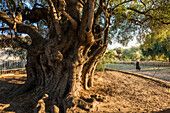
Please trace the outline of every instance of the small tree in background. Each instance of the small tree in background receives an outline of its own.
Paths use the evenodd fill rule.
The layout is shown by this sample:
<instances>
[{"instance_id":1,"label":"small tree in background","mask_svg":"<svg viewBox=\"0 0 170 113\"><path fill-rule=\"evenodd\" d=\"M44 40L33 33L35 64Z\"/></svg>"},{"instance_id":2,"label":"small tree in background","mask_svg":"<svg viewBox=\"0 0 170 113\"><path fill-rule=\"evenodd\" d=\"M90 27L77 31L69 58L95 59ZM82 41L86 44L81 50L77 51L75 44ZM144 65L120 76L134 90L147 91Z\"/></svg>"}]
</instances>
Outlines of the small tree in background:
<instances>
[{"instance_id":1,"label":"small tree in background","mask_svg":"<svg viewBox=\"0 0 170 113\"><path fill-rule=\"evenodd\" d=\"M97 70L102 70L104 72L105 67L106 69L106 64L108 64L112 63L117 60L118 60L117 57L117 52L116 51L112 49L113 50L109 50L107 49L105 53L102 57L98 63L96 67Z\"/></svg>"},{"instance_id":2,"label":"small tree in background","mask_svg":"<svg viewBox=\"0 0 170 113\"><path fill-rule=\"evenodd\" d=\"M128 61L133 61L140 60L142 56L142 53L139 47L132 47L128 49L124 49L121 55L121 60Z\"/></svg>"},{"instance_id":3,"label":"small tree in background","mask_svg":"<svg viewBox=\"0 0 170 113\"><path fill-rule=\"evenodd\" d=\"M117 53L116 57L120 60L121 60L122 54L124 49L121 47L116 48L114 49Z\"/></svg>"},{"instance_id":4,"label":"small tree in background","mask_svg":"<svg viewBox=\"0 0 170 113\"><path fill-rule=\"evenodd\" d=\"M127 61L131 61L130 56L131 56L131 52L130 49L125 49L122 54L121 59L122 60Z\"/></svg>"},{"instance_id":5,"label":"small tree in background","mask_svg":"<svg viewBox=\"0 0 170 113\"><path fill-rule=\"evenodd\" d=\"M170 49L170 27L168 26L161 26L164 28L157 27L159 28L154 28L153 32L148 35L147 34L147 38L145 38L144 43L141 47L143 55L148 57L151 56L152 60L158 60L169 61L170 63L170 51L169 53ZM157 29L161 29L161 31L159 30Z\"/></svg>"}]
</instances>

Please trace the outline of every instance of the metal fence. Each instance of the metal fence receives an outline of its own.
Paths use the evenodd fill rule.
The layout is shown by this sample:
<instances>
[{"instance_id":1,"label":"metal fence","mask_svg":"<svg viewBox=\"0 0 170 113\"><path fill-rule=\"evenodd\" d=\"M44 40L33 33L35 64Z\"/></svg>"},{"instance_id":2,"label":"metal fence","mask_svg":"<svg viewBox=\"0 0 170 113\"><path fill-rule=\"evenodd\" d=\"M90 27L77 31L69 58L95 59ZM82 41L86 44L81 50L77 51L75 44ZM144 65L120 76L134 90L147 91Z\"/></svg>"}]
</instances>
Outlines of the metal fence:
<instances>
[{"instance_id":1,"label":"metal fence","mask_svg":"<svg viewBox=\"0 0 170 113\"><path fill-rule=\"evenodd\" d=\"M156 62L142 61L138 62L140 63L140 66L141 70L137 70L136 67L136 61L115 61L115 62L111 64L107 64L106 67L108 68L120 70L124 70L126 71L133 72L149 76L153 77L167 81L169 81L170 83L170 62Z\"/></svg>"},{"instance_id":2,"label":"metal fence","mask_svg":"<svg viewBox=\"0 0 170 113\"><path fill-rule=\"evenodd\" d=\"M0 60L0 75L4 74L8 74L10 71L11 69L11 71L14 70L24 69L26 64L26 60Z\"/></svg>"},{"instance_id":3,"label":"metal fence","mask_svg":"<svg viewBox=\"0 0 170 113\"><path fill-rule=\"evenodd\" d=\"M146 61L140 61L140 64L148 65L153 66L157 66L170 67L170 62L160 62ZM115 61L112 63L125 64L136 64L136 61Z\"/></svg>"}]
</instances>

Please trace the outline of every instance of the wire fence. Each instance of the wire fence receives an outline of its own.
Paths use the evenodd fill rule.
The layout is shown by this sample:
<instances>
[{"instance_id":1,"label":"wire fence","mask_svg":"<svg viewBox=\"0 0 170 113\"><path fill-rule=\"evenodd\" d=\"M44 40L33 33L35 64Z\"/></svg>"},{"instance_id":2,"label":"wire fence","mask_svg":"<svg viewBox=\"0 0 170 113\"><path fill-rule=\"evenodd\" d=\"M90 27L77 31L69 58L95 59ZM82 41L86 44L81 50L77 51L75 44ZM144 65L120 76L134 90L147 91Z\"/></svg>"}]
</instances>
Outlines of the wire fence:
<instances>
[{"instance_id":1,"label":"wire fence","mask_svg":"<svg viewBox=\"0 0 170 113\"><path fill-rule=\"evenodd\" d=\"M106 67L109 68L114 69L123 70L131 72L139 73L145 75L153 77L167 81L170 81L170 62L140 62L139 61L141 70L137 70L136 67L136 61L117 61L111 64L107 64Z\"/></svg>"},{"instance_id":2,"label":"wire fence","mask_svg":"<svg viewBox=\"0 0 170 113\"><path fill-rule=\"evenodd\" d=\"M128 71L142 74L153 77L164 80L169 81L170 81L170 63L168 62L140 62L141 71L137 70L136 69L136 61L117 61L111 64L107 64L106 67L109 68L121 70L125 70ZM19 72L25 72L26 74L25 68L26 62L27 64L26 60L15 59L11 60L5 59L7 60L0 60L0 76L5 74L9 74Z\"/></svg>"},{"instance_id":3,"label":"wire fence","mask_svg":"<svg viewBox=\"0 0 170 113\"><path fill-rule=\"evenodd\" d=\"M27 60L0 60L0 75L4 74L8 74L12 72L12 71L25 69L26 61Z\"/></svg>"},{"instance_id":4,"label":"wire fence","mask_svg":"<svg viewBox=\"0 0 170 113\"><path fill-rule=\"evenodd\" d=\"M152 66L159 66L166 67L170 67L170 62L161 62L147 61L140 61L140 65L141 64ZM125 64L136 64L136 61L115 61L112 63Z\"/></svg>"}]
</instances>

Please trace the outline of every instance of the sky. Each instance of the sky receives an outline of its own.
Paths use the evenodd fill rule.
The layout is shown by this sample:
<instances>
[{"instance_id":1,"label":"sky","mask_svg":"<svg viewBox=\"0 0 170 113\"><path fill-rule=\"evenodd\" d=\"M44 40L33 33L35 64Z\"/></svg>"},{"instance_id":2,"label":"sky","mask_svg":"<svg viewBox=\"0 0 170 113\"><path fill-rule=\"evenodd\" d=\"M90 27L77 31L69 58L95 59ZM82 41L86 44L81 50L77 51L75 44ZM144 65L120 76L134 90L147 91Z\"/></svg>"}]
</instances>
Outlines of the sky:
<instances>
[{"instance_id":1,"label":"sky","mask_svg":"<svg viewBox=\"0 0 170 113\"><path fill-rule=\"evenodd\" d=\"M125 49L131 48L132 46L136 46L135 47L140 45L137 41L135 37L134 40L129 42L127 46L123 46L120 44L114 41L113 41L111 46L109 43L108 48L109 49L113 49L119 47L121 47Z\"/></svg>"}]
</instances>

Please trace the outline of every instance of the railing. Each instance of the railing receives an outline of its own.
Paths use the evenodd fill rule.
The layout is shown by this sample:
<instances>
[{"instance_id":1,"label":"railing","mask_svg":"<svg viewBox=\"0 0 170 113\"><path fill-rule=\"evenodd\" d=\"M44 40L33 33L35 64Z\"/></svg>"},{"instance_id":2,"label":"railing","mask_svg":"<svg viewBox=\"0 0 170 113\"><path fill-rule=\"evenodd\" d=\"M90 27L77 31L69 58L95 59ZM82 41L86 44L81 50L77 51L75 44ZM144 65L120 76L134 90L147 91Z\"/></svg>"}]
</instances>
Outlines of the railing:
<instances>
[{"instance_id":1,"label":"railing","mask_svg":"<svg viewBox=\"0 0 170 113\"><path fill-rule=\"evenodd\" d=\"M140 70L136 70L136 61L114 61L113 63L115 64L108 64L107 67L108 68L114 69L127 71L132 72L138 73L149 76L164 80L169 81L170 81L170 62L160 62L144 61L139 61L141 70L139 71Z\"/></svg>"},{"instance_id":2,"label":"railing","mask_svg":"<svg viewBox=\"0 0 170 113\"><path fill-rule=\"evenodd\" d=\"M159 62L145 61L140 61L140 64L150 65L153 66L157 66L170 67L170 62ZM125 64L136 64L136 61L115 61L112 63Z\"/></svg>"},{"instance_id":3,"label":"railing","mask_svg":"<svg viewBox=\"0 0 170 113\"><path fill-rule=\"evenodd\" d=\"M0 63L0 75L5 74L11 73L14 72L18 72L20 69L20 71L24 71L26 63L26 61L24 60L8 60L4 61L6 60L1 60Z\"/></svg>"}]
</instances>

